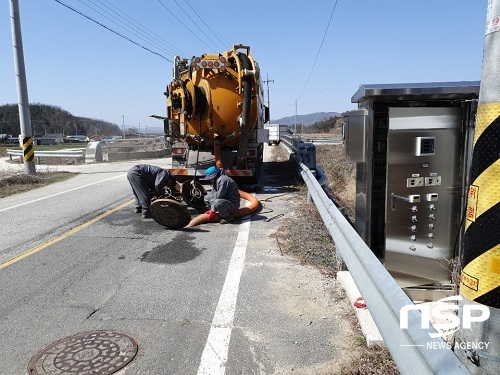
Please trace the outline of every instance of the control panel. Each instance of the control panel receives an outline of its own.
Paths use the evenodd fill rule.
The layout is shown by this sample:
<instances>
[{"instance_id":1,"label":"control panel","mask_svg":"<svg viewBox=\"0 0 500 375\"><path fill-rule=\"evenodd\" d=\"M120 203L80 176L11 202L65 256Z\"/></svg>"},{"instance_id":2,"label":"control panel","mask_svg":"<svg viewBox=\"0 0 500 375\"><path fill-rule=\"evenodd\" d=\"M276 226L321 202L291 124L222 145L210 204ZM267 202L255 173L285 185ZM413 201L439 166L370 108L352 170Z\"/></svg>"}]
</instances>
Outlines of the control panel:
<instances>
[{"instance_id":1,"label":"control panel","mask_svg":"<svg viewBox=\"0 0 500 375\"><path fill-rule=\"evenodd\" d=\"M450 108L435 108L429 115L429 108L391 108L389 114L389 127L387 149L386 216L385 261L386 268L408 274L425 275L434 280L449 279L448 267L444 262L452 258L455 235L457 230L455 221L450 219L456 215L456 204L459 200L457 185L458 174L459 130L460 124L459 115Z\"/></svg>"}]
</instances>

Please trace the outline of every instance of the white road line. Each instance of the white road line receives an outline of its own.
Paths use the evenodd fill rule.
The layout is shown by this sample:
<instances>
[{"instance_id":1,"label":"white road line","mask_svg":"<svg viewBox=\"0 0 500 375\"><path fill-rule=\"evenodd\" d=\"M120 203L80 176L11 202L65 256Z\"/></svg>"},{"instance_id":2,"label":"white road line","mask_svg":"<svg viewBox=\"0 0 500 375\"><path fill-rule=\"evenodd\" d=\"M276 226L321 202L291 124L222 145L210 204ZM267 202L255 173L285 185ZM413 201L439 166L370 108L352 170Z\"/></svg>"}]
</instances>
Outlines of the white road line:
<instances>
[{"instance_id":1,"label":"white road line","mask_svg":"<svg viewBox=\"0 0 500 375\"><path fill-rule=\"evenodd\" d=\"M223 375L225 374L229 345L233 323L240 281L245 259L250 227L250 218L247 218L240 224L238 236L233 251L225 281L212 323L206 344L201 358L201 362L198 371L198 375Z\"/></svg>"},{"instance_id":2,"label":"white road line","mask_svg":"<svg viewBox=\"0 0 500 375\"><path fill-rule=\"evenodd\" d=\"M57 193L43 197L33 200L25 202L9 207L1 209L0 208L0 212L2 212L17 208L26 205L30 204L46 199L53 197L73 191L87 187L107 181L117 178L125 176L127 174L124 174L116 176L106 179L102 180L92 183L67 190Z\"/></svg>"}]
</instances>

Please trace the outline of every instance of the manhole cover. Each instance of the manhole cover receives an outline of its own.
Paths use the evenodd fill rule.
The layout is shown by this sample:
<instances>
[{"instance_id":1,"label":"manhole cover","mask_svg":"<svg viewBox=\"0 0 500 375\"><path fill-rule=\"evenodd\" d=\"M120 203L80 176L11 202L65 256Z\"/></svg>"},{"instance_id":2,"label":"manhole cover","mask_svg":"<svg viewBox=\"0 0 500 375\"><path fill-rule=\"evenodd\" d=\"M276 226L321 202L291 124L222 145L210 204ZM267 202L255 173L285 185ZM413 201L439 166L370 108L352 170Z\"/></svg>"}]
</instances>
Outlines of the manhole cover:
<instances>
[{"instance_id":1,"label":"manhole cover","mask_svg":"<svg viewBox=\"0 0 500 375\"><path fill-rule=\"evenodd\" d=\"M191 219L191 216L187 208L180 203L176 201L168 199L159 199L152 202L150 209L152 217L156 222L170 229L179 229L188 225Z\"/></svg>"},{"instance_id":2,"label":"manhole cover","mask_svg":"<svg viewBox=\"0 0 500 375\"><path fill-rule=\"evenodd\" d=\"M65 338L56 342L45 348L34 357L30 362L28 366L28 374L33 375L107 375L115 373L131 362L135 357L138 351L138 344L133 338L125 334L111 331L95 331L79 334Z\"/></svg>"}]
</instances>

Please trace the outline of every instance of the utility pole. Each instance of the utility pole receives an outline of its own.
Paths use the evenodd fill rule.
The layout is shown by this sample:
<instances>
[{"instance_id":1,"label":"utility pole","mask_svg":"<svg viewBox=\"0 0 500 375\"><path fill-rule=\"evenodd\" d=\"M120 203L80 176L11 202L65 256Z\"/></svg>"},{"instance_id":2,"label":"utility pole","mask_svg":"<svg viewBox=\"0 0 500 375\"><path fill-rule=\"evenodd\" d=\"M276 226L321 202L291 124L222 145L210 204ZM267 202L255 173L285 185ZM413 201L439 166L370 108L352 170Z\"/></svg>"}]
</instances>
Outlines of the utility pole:
<instances>
[{"instance_id":1,"label":"utility pole","mask_svg":"<svg viewBox=\"0 0 500 375\"><path fill-rule=\"evenodd\" d=\"M123 139L125 139L125 128L124 119L124 115L122 115L122 125Z\"/></svg>"},{"instance_id":2,"label":"utility pole","mask_svg":"<svg viewBox=\"0 0 500 375\"><path fill-rule=\"evenodd\" d=\"M34 156L34 149L29 105L27 85L25 70L23 47L21 30L19 6L18 0L10 0L10 10L13 48L14 54L14 62L18 93L18 104L20 121L21 135L20 139L23 152L24 167L27 174L36 174L36 170Z\"/></svg>"},{"instance_id":3,"label":"utility pole","mask_svg":"<svg viewBox=\"0 0 500 375\"><path fill-rule=\"evenodd\" d=\"M269 84L270 82L274 83L274 80L269 80L268 74L266 74L266 80L262 82L266 83L267 87L268 106L269 114L270 112L270 101L269 88ZM269 123L271 122L269 117Z\"/></svg>"},{"instance_id":4,"label":"utility pole","mask_svg":"<svg viewBox=\"0 0 500 375\"><path fill-rule=\"evenodd\" d=\"M296 135L297 129L297 98L295 101L295 121L294 132Z\"/></svg>"},{"instance_id":5,"label":"utility pole","mask_svg":"<svg viewBox=\"0 0 500 375\"><path fill-rule=\"evenodd\" d=\"M455 352L472 374L489 374L498 373L500 358L500 239L498 232L500 224L500 183L498 176L500 141L500 67L498 63L498 55L500 51L500 0L488 0L482 72L474 135L472 161L470 169L468 198L465 221L464 246L460 284L460 294L463 300L459 307L459 320L464 323L468 318L475 323L471 326L463 324L455 335ZM476 310L474 318L471 310ZM477 345L471 348L471 344Z\"/></svg>"}]
</instances>

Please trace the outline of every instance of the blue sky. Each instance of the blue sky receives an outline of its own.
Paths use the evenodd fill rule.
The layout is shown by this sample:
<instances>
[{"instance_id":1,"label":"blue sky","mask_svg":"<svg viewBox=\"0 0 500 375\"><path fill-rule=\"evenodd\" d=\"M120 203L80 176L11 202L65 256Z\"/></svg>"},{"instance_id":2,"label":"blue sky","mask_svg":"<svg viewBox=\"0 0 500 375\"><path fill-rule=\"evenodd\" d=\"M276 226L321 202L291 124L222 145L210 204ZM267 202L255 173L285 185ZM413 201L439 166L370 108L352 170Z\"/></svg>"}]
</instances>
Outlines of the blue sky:
<instances>
[{"instance_id":1,"label":"blue sky","mask_svg":"<svg viewBox=\"0 0 500 375\"><path fill-rule=\"evenodd\" d=\"M263 79L274 80L269 84L272 119L317 112L341 112L357 108L350 100L360 84L426 82L479 80L481 75L487 0L319 0L303 1L275 0L246 2L221 0L217 2L193 0L59 0L156 53L152 53L122 38L53 0L19 0L29 98L33 102L59 106L75 115L106 120L120 125L160 127L160 121L148 118L150 114L166 115L164 90L172 77L172 63L175 53L187 58L209 52L221 52L236 44L250 45L252 55L259 63ZM0 104L18 103L14 70L9 2L4 0L0 4ZM129 21L144 33L135 35L120 26Z\"/></svg>"}]
</instances>

